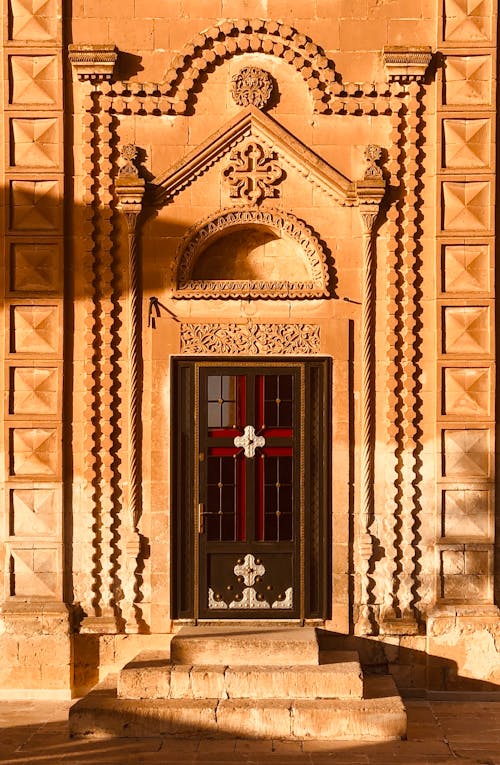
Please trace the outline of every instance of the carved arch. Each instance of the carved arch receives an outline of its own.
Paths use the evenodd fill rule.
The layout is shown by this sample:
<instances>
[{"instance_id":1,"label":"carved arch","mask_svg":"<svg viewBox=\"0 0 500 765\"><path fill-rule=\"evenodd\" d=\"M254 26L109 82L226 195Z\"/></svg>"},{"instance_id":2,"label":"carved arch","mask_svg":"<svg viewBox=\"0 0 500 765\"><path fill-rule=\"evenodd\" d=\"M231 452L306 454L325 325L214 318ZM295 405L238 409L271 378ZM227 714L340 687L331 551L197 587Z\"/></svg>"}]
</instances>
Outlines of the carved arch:
<instances>
[{"instance_id":1,"label":"carved arch","mask_svg":"<svg viewBox=\"0 0 500 765\"><path fill-rule=\"evenodd\" d=\"M289 25L270 20L256 19L243 19L241 20L229 20L205 30L194 37L171 62L171 68L166 72L165 83L168 89L168 97L174 97L177 103L184 103L186 109L192 91L204 70L226 58L245 53L259 52L279 57L294 67L301 74L309 89L313 100L315 112L323 112L327 110L331 94L331 86L337 79L334 63L327 56L324 51L307 37Z\"/></svg>"},{"instance_id":2,"label":"carved arch","mask_svg":"<svg viewBox=\"0 0 500 765\"><path fill-rule=\"evenodd\" d=\"M328 296L329 273L326 254L318 239L306 224L291 214L272 208L261 209L254 207L240 207L220 210L191 227L181 241L177 252L176 265L176 289L174 296L179 298L228 297L236 297L299 298ZM193 273L198 259L212 242L235 230L256 229L272 232L276 239L287 240L300 249L310 275L310 279L297 281L284 279L279 280L215 279L201 279L193 278Z\"/></svg>"}]
</instances>

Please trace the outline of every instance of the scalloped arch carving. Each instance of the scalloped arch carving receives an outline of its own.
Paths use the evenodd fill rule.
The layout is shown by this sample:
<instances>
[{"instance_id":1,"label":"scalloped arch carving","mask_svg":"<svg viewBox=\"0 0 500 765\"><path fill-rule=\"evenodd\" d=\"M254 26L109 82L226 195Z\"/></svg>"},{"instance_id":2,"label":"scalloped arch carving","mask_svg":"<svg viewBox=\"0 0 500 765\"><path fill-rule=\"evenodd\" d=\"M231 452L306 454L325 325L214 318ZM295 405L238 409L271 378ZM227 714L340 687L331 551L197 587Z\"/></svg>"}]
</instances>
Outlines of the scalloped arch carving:
<instances>
[{"instance_id":1,"label":"scalloped arch carving","mask_svg":"<svg viewBox=\"0 0 500 765\"><path fill-rule=\"evenodd\" d=\"M196 224L188 230L179 245L176 261L176 291L173 296L180 298L233 297L298 298L327 296L329 279L326 253L311 228L293 215L274 209L261 209L254 207L240 207L221 210ZM300 248L309 279L289 280L197 278L194 274L198 260L212 243L235 231L247 229L271 232L275 239L287 241L296 249Z\"/></svg>"},{"instance_id":2,"label":"scalloped arch carving","mask_svg":"<svg viewBox=\"0 0 500 765\"><path fill-rule=\"evenodd\" d=\"M226 58L247 53L263 53L281 58L294 67L301 75L308 87L312 97L315 111L326 112L331 94L331 87L337 78L334 64L327 56L324 51L307 37L289 25L270 20L256 19L243 19L241 20L228 20L207 29L196 35L171 62L171 68L166 72L165 83L168 88L168 96L175 96L176 102L183 103L186 111L191 92L200 77L207 68Z\"/></svg>"}]
</instances>

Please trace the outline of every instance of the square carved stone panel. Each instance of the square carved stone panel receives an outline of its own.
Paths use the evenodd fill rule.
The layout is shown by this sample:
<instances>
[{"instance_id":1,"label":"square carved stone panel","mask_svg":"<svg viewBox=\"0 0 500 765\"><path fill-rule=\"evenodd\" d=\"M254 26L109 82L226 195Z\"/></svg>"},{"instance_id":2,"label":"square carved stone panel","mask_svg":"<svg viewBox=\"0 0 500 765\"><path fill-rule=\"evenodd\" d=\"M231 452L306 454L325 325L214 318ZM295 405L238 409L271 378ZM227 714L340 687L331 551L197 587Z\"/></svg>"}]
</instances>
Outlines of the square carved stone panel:
<instances>
[{"instance_id":1,"label":"square carved stone panel","mask_svg":"<svg viewBox=\"0 0 500 765\"><path fill-rule=\"evenodd\" d=\"M443 310L443 353L450 353L463 355L476 354L481 354L485 355L490 353L490 310L488 306L445 306Z\"/></svg>"},{"instance_id":2,"label":"square carved stone panel","mask_svg":"<svg viewBox=\"0 0 500 765\"><path fill-rule=\"evenodd\" d=\"M490 142L491 124L489 118L477 118L473 119L459 118L443 119L443 167L453 169L477 169L490 167Z\"/></svg>"},{"instance_id":3,"label":"square carved stone panel","mask_svg":"<svg viewBox=\"0 0 500 765\"><path fill-rule=\"evenodd\" d=\"M59 471L58 431L54 428L46 427L18 427L9 429L9 476L14 477L56 477Z\"/></svg>"},{"instance_id":4,"label":"square carved stone panel","mask_svg":"<svg viewBox=\"0 0 500 765\"><path fill-rule=\"evenodd\" d=\"M465 546L458 546L440 551L441 597L449 600L460 601L484 601L489 599L491 588L491 551L487 549L469 549Z\"/></svg>"},{"instance_id":5,"label":"square carved stone panel","mask_svg":"<svg viewBox=\"0 0 500 765\"><path fill-rule=\"evenodd\" d=\"M462 56L447 56L445 63L443 102L447 105L453 106L482 105L491 105L492 93L492 66L491 55L464 55Z\"/></svg>"},{"instance_id":6,"label":"square carved stone panel","mask_svg":"<svg viewBox=\"0 0 500 765\"><path fill-rule=\"evenodd\" d=\"M490 228L491 207L490 190L490 183L486 181L446 181L442 183L443 217L442 226L445 231L453 232L472 231L470 232L484 231Z\"/></svg>"},{"instance_id":7,"label":"square carved stone panel","mask_svg":"<svg viewBox=\"0 0 500 765\"><path fill-rule=\"evenodd\" d=\"M58 6L58 0L9 0L10 20L10 39L16 41L43 41L57 39L57 22L60 12Z\"/></svg>"},{"instance_id":8,"label":"square carved stone panel","mask_svg":"<svg viewBox=\"0 0 500 765\"><path fill-rule=\"evenodd\" d=\"M58 101L59 76L57 56L52 55L10 55L9 60L9 103L13 105L56 105Z\"/></svg>"},{"instance_id":9,"label":"square carved stone panel","mask_svg":"<svg viewBox=\"0 0 500 765\"><path fill-rule=\"evenodd\" d=\"M443 246L443 261L442 265L443 279L443 291L449 293L462 293L489 292L491 288L490 277L491 273L490 262L490 249L488 244L453 244Z\"/></svg>"},{"instance_id":10,"label":"square carved stone panel","mask_svg":"<svg viewBox=\"0 0 500 765\"><path fill-rule=\"evenodd\" d=\"M48 537L56 536L59 532L61 511L59 494L56 488L10 488L9 493L9 536Z\"/></svg>"},{"instance_id":11,"label":"square carved stone panel","mask_svg":"<svg viewBox=\"0 0 500 765\"><path fill-rule=\"evenodd\" d=\"M444 477L460 477L465 479L474 477L489 478L490 470L491 446L489 429L469 428L471 429L443 429L442 458L442 471Z\"/></svg>"},{"instance_id":12,"label":"square carved stone panel","mask_svg":"<svg viewBox=\"0 0 500 765\"><path fill-rule=\"evenodd\" d=\"M42 292L47 293L59 291L60 287L62 267L60 247L57 242L40 244L33 242L17 242L11 244L10 253L10 272L9 287L12 292Z\"/></svg>"},{"instance_id":13,"label":"square carved stone panel","mask_svg":"<svg viewBox=\"0 0 500 765\"><path fill-rule=\"evenodd\" d=\"M51 548L27 548L10 547L10 596L15 597L36 597L53 599L57 596L59 577L58 550Z\"/></svg>"},{"instance_id":14,"label":"square carved stone panel","mask_svg":"<svg viewBox=\"0 0 500 765\"><path fill-rule=\"evenodd\" d=\"M57 117L41 118L16 117L10 120L10 137L11 143L10 162L13 167L26 167L53 168L59 166L59 121Z\"/></svg>"},{"instance_id":15,"label":"square carved stone panel","mask_svg":"<svg viewBox=\"0 0 500 765\"><path fill-rule=\"evenodd\" d=\"M490 490L483 488L458 488L442 490L442 526L441 533L443 537L466 538L485 540L489 539L491 535Z\"/></svg>"},{"instance_id":16,"label":"square carved stone panel","mask_svg":"<svg viewBox=\"0 0 500 765\"><path fill-rule=\"evenodd\" d=\"M60 337L59 310L58 305L12 305L10 313L10 353L27 353L35 355L42 354L58 354Z\"/></svg>"},{"instance_id":17,"label":"square carved stone panel","mask_svg":"<svg viewBox=\"0 0 500 765\"><path fill-rule=\"evenodd\" d=\"M470 417L489 417L490 413L491 384L490 375L490 368L455 367L443 368L443 414L448 415Z\"/></svg>"},{"instance_id":18,"label":"square carved stone panel","mask_svg":"<svg viewBox=\"0 0 500 765\"><path fill-rule=\"evenodd\" d=\"M487 41L491 39L492 17L491 0L445 0L444 7L445 14L444 21L444 39L448 42L456 42Z\"/></svg>"},{"instance_id":19,"label":"square carved stone panel","mask_svg":"<svg viewBox=\"0 0 500 765\"><path fill-rule=\"evenodd\" d=\"M38 230L49 231L57 230L60 226L61 220L62 202L59 182L55 180L16 180L11 182L10 190L11 222L12 229L20 231Z\"/></svg>"},{"instance_id":20,"label":"square carved stone panel","mask_svg":"<svg viewBox=\"0 0 500 765\"><path fill-rule=\"evenodd\" d=\"M57 415L59 399L59 371L57 367L33 367L21 366L19 367L11 367L9 371L9 414L15 415L30 416Z\"/></svg>"}]
</instances>

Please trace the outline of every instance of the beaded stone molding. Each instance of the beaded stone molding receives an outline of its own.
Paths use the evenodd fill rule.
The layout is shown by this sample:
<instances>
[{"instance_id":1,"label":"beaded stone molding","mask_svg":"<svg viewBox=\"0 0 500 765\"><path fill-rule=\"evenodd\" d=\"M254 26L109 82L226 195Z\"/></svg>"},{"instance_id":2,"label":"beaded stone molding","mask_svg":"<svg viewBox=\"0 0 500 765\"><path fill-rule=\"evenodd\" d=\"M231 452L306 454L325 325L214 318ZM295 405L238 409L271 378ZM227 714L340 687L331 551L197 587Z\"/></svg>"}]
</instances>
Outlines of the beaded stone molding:
<instances>
[{"instance_id":1,"label":"beaded stone molding","mask_svg":"<svg viewBox=\"0 0 500 765\"><path fill-rule=\"evenodd\" d=\"M182 239L177 252L177 271L176 275L177 289L173 296L178 298L217 297L293 297L298 298L327 296L329 279L326 254L317 238L308 226L290 213L272 209L260 209L253 207L241 207L220 210L191 227ZM281 238L290 239L299 244L305 256L311 276L311 280L302 282L286 281L275 281L219 280L197 280L192 278L193 269L197 259L212 241L237 227L246 228L262 227Z\"/></svg>"}]
</instances>

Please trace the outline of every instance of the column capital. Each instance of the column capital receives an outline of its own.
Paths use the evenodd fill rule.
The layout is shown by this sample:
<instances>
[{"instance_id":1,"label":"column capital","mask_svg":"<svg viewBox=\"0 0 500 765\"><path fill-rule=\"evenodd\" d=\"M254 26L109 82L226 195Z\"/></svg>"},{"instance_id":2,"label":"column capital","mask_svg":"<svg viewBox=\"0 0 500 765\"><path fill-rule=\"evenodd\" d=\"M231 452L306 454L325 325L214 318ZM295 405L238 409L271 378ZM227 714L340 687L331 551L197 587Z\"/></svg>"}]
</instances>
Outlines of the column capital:
<instances>
[{"instance_id":1,"label":"column capital","mask_svg":"<svg viewBox=\"0 0 500 765\"><path fill-rule=\"evenodd\" d=\"M103 44L70 44L68 49L69 53L69 60L80 82L88 81L95 83L111 80L118 53L115 45Z\"/></svg>"},{"instance_id":2,"label":"column capital","mask_svg":"<svg viewBox=\"0 0 500 765\"><path fill-rule=\"evenodd\" d=\"M133 161L137 158L137 147L133 144L126 144L121 150L121 156L125 163L123 167L119 170L115 185L115 190L118 197L118 209L125 215L130 232L134 231L138 215L142 209L142 205L145 189L145 182L143 178L139 177L139 172Z\"/></svg>"},{"instance_id":3,"label":"column capital","mask_svg":"<svg viewBox=\"0 0 500 765\"><path fill-rule=\"evenodd\" d=\"M385 182L383 178L366 178L356 182L356 194L360 213L365 233L371 235L374 224L379 212L381 202L385 194L386 188Z\"/></svg>"},{"instance_id":4,"label":"column capital","mask_svg":"<svg viewBox=\"0 0 500 765\"><path fill-rule=\"evenodd\" d=\"M432 58L432 50L430 46L417 46L413 47L399 46L391 46L389 47L384 47L383 54L384 65L390 81L396 81L402 83L408 83L414 81L421 81L424 77Z\"/></svg>"}]
</instances>

